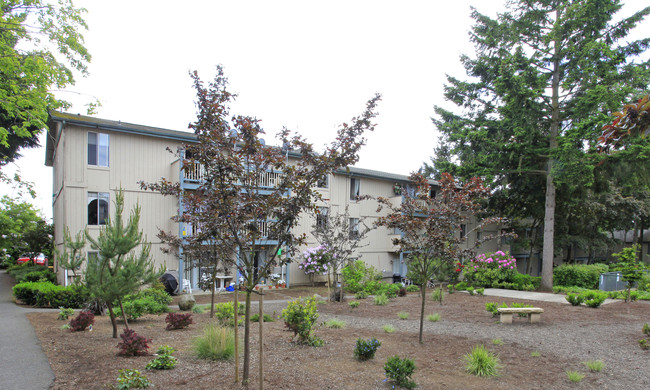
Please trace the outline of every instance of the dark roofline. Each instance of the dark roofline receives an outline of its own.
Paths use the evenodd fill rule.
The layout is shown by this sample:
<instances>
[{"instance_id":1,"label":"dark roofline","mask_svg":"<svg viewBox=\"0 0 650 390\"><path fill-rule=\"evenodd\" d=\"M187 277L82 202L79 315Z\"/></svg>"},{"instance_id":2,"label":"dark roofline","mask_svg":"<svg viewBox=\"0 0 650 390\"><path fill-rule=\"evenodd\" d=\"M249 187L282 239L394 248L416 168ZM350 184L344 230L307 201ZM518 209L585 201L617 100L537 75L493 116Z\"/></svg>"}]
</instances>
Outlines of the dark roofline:
<instances>
[{"instance_id":1,"label":"dark roofline","mask_svg":"<svg viewBox=\"0 0 650 390\"><path fill-rule=\"evenodd\" d=\"M393 181L399 184L411 183L408 175L397 174L374 170L362 168L352 167L347 167L336 170L335 173L348 176L355 177L377 179L382 180ZM432 179L428 179L429 184L437 186L439 183Z\"/></svg>"}]
</instances>

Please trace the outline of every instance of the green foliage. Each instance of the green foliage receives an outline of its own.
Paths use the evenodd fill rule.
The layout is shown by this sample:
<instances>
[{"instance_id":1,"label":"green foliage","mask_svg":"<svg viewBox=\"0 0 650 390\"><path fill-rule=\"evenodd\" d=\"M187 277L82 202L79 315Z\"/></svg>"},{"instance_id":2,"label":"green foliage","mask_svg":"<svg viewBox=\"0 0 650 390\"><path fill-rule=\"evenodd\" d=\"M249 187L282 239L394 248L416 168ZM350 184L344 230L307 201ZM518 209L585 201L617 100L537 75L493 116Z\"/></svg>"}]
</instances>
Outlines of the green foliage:
<instances>
[{"instance_id":1,"label":"green foliage","mask_svg":"<svg viewBox=\"0 0 650 390\"><path fill-rule=\"evenodd\" d=\"M374 294L380 282L378 281L382 278L382 274L373 267L368 265L363 260L358 260L348 265L342 269L342 275L346 288L350 292L355 293L361 291L363 291L369 294Z\"/></svg>"},{"instance_id":2,"label":"green foliage","mask_svg":"<svg viewBox=\"0 0 650 390\"><path fill-rule=\"evenodd\" d=\"M494 339L492 341L493 346L494 345L503 345L504 343L502 339L498 338Z\"/></svg>"},{"instance_id":3,"label":"green foliage","mask_svg":"<svg viewBox=\"0 0 650 390\"><path fill-rule=\"evenodd\" d=\"M409 318L410 314L407 312L398 312L398 317L402 320L407 320Z\"/></svg>"},{"instance_id":4,"label":"green foliage","mask_svg":"<svg viewBox=\"0 0 650 390\"><path fill-rule=\"evenodd\" d=\"M427 320L431 322L436 322L440 321L441 317L440 314L436 313L432 314L427 315Z\"/></svg>"},{"instance_id":5,"label":"green foliage","mask_svg":"<svg viewBox=\"0 0 650 390\"><path fill-rule=\"evenodd\" d=\"M381 346L381 342L376 339L377 338L373 338L366 340L361 339L363 338L357 338L356 345L354 351L354 355L357 359L361 361L365 361L374 358L377 349Z\"/></svg>"},{"instance_id":6,"label":"green foliage","mask_svg":"<svg viewBox=\"0 0 650 390\"><path fill-rule=\"evenodd\" d=\"M499 356L488 351L482 344L474 347L471 352L463 356L465 363L466 371L471 374L479 376L495 376L499 375L499 372L502 367L500 361Z\"/></svg>"},{"instance_id":7,"label":"green foliage","mask_svg":"<svg viewBox=\"0 0 650 390\"><path fill-rule=\"evenodd\" d=\"M44 275L49 273L55 276L53 281L50 276L44 276L47 280L56 285L56 275L51 272L47 267L38 265L34 265L29 262L22 264L17 264L12 266L7 269L8 274L14 277L16 283L20 283L28 281L37 282L42 278L39 277L34 280L34 276L29 278L33 280L27 280L27 275L42 274Z\"/></svg>"},{"instance_id":8,"label":"green foliage","mask_svg":"<svg viewBox=\"0 0 650 390\"><path fill-rule=\"evenodd\" d=\"M142 389L154 386L148 379L145 375L134 369L123 369L119 371L119 375L117 379L117 385L113 387L119 390L138 389Z\"/></svg>"},{"instance_id":9,"label":"green foliage","mask_svg":"<svg viewBox=\"0 0 650 390\"><path fill-rule=\"evenodd\" d=\"M478 288L475 290L476 294L483 296L484 294L484 288Z\"/></svg>"},{"instance_id":10,"label":"green foliage","mask_svg":"<svg viewBox=\"0 0 650 390\"><path fill-rule=\"evenodd\" d=\"M82 286L76 286L74 285L65 287L55 285L50 282L25 282L17 284L13 288L13 295L19 300L28 305L43 307L58 307L81 308L84 303L88 300L89 294L87 290Z\"/></svg>"},{"instance_id":11,"label":"green foliage","mask_svg":"<svg viewBox=\"0 0 650 390\"><path fill-rule=\"evenodd\" d=\"M644 264L640 263L636 261L636 253L639 249L639 245L637 244L629 248L624 248L622 252L613 254L611 255L619 259L618 263L611 267L614 270L620 271L622 274L622 280L628 283L626 285L628 292L626 299L628 303L631 296L631 289L640 281L644 278Z\"/></svg>"},{"instance_id":12,"label":"green foliage","mask_svg":"<svg viewBox=\"0 0 650 390\"><path fill-rule=\"evenodd\" d=\"M225 302L221 303L215 304L214 309L214 314L217 319L222 325L227 326L234 326L234 302ZM239 317L238 320L240 326L243 322L243 319L240 317L244 314L245 308L244 303L239 303L237 313Z\"/></svg>"},{"instance_id":13,"label":"green foliage","mask_svg":"<svg viewBox=\"0 0 650 390\"><path fill-rule=\"evenodd\" d=\"M294 332L294 337L298 336L298 343L310 344L314 341L313 330L314 325L319 316L317 309L316 297L313 296L308 298L301 298L288 302L287 308L283 309L281 317L284 318L285 326Z\"/></svg>"},{"instance_id":14,"label":"green foliage","mask_svg":"<svg viewBox=\"0 0 650 390\"><path fill-rule=\"evenodd\" d=\"M57 320L68 320L68 316L69 317L74 315L74 309L71 308L59 307L60 310L58 315Z\"/></svg>"},{"instance_id":15,"label":"green foliage","mask_svg":"<svg viewBox=\"0 0 650 390\"><path fill-rule=\"evenodd\" d=\"M234 331L231 327L221 327L213 323L210 323L204 327L203 336L199 336L194 339L194 346L196 355L199 359L214 360L230 360L234 355L235 344Z\"/></svg>"},{"instance_id":16,"label":"green foliage","mask_svg":"<svg viewBox=\"0 0 650 390\"><path fill-rule=\"evenodd\" d=\"M530 355L532 357L540 357L541 355L542 354L538 351L532 351Z\"/></svg>"},{"instance_id":17,"label":"green foliage","mask_svg":"<svg viewBox=\"0 0 650 390\"><path fill-rule=\"evenodd\" d=\"M571 370L567 370L566 373L567 376L570 381L576 383L580 382L585 376L585 375L580 373L576 371Z\"/></svg>"},{"instance_id":18,"label":"green foliage","mask_svg":"<svg viewBox=\"0 0 650 390\"><path fill-rule=\"evenodd\" d=\"M63 249L61 252L55 249L57 260L57 264L59 268L72 271L73 275L77 275L77 269L80 268L85 258L83 254L83 250L86 244L85 236L83 232L79 232L73 240L67 225L64 230Z\"/></svg>"},{"instance_id":19,"label":"green foliage","mask_svg":"<svg viewBox=\"0 0 650 390\"><path fill-rule=\"evenodd\" d=\"M471 286L466 288L466 290L472 297L475 293L475 291L474 287L471 287Z\"/></svg>"},{"instance_id":20,"label":"green foliage","mask_svg":"<svg viewBox=\"0 0 650 390\"><path fill-rule=\"evenodd\" d=\"M34 271L27 273L24 277L24 281L29 282L49 282L53 284L57 284L56 274L49 270L44 270L42 271Z\"/></svg>"},{"instance_id":21,"label":"green foliage","mask_svg":"<svg viewBox=\"0 0 650 390\"><path fill-rule=\"evenodd\" d=\"M346 324L345 321L336 319L331 319L327 321L326 320L325 325L326 327L334 329L340 329L344 328Z\"/></svg>"},{"instance_id":22,"label":"green foliage","mask_svg":"<svg viewBox=\"0 0 650 390\"><path fill-rule=\"evenodd\" d=\"M568 293L567 294L565 298L570 304L574 306L578 306L582 304L584 300L584 296L580 294Z\"/></svg>"},{"instance_id":23,"label":"green foliage","mask_svg":"<svg viewBox=\"0 0 650 390\"><path fill-rule=\"evenodd\" d=\"M530 275L526 274L517 273L512 277L512 282L514 285L516 290L529 291L534 291L538 289L541 283L541 277L534 277Z\"/></svg>"},{"instance_id":24,"label":"green foliage","mask_svg":"<svg viewBox=\"0 0 650 390\"><path fill-rule=\"evenodd\" d=\"M357 308L360 304L360 302L356 301L351 301L347 304L352 308Z\"/></svg>"},{"instance_id":25,"label":"green foliage","mask_svg":"<svg viewBox=\"0 0 650 390\"><path fill-rule=\"evenodd\" d=\"M71 331L75 332L76 331L83 331L87 328L94 324L95 319L94 313L90 311L81 311L77 316L70 320L69 324Z\"/></svg>"},{"instance_id":26,"label":"green foliage","mask_svg":"<svg viewBox=\"0 0 650 390\"><path fill-rule=\"evenodd\" d=\"M407 293L408 292L419 292L420 290L420 288L416 285L411 284L411 285L406 286Z\"/></svg>"},{"instance_id":27,"label":"green foliage","mask_svg":"<svg viewBox=\"0 0 650 390\"><path fill-rule=\"evenodd\" d=\"M368 297L368 293L367 293L363 291L358 291L360 292L355 293L355 299L366 299Z\"/></svg>"},{"instance_id":28,"label":"green foliage","mask_svg":"<svg viewBox=\"0 0 650 390\"><path fill-rule=\"evenodd\" d=\"M462 291L466 290L468 285L466 281L462 281L454 285L454 289L458 291Z\"/></svg>"},{"instance_id":29,"label":"green foliage","mask_svg":"<svg viewBox=\"0 0 650 390\"><path fill-rule=\"evenodd\" d=\"M641 349L646 350L650 349L650 338L645 338L647 339L643 339L639 340L639 344L641 348Z\"/></svg>"},{"instance_id":30,"label":"green foliage","mask_svg":"<svg viewBox=\"0 0 650 390\"><path fill-rule=\"evenodd\" d=\"M397 355L388 358L384 366L385 373L388 379L392 381L398 386L408 389L412 389L416 387L416 383L412 379L412 375L416 368L414 361L408 358L402 359Z\"/></svg>"},{"instance_id":31,"label":"green foliage","mask_svg":"<svg viewBox=\"0 0 650 390\"><path fill-rule=\"evenodd\" d=\"M553 273L554 285L567 286L574 286L589 289L594 289L598 288L601 266L576 264L563 264L553 269Z\"/></svg>"},{"instance_id":32,"label":"green foliage","mask_svg":"<svg viewBox=\"0 0 650 390\"><path fill-rule=\"evenodd\" d=\"M23 238L24 232L38 226L39 222L43 220L42 213L33 205L18 198L14 198L5 195L0 198L0 253L6 252L10 260L7 261L6 266L15 265L15 260L30 250L28 243ZM0 144L0 167L5 163L2 158L3 148ZM3 126L4 121L0 118L0 127ZM4 178L0 170L0 179ZM0 37L0 46L2 46L2 40Z\"/></svg>"},{"instance_id":33,"label":"green foliage","mask_svg":"<svg viewBox=\"0 0 650 390\"><path fill-rule=\"evenodd\" d=\"M592 360L584 362L585 366L592 372L600 372L604 369L605 365L603 361L601 360Z\"/></svg>"},{"instance_id":34,"label":"green foliage","mask_svg":"<svg viewBox=\"0 0 650 390\"><path fill-rule=\"evenodd\" d=\"M274 319L268 314L264 313L263 316L263 322L274 322ZM250 316L250 321L253 322L259 322L259 313L258 315L257 313Z\"/></svg>"},{"instance_id":35,"label":"green foliage","mask_svg":"<svg viewBox=\"0 0 650 390\"><path fill-rule=\"evenodd\" d=\"M516 303L517 302L510 304L510 307L515 308L530 308L534 307L534 306L530 304ZM527 317L527 314L525 313L518 313L518 316L521 317Z\"/></svg>"},{"instance_id":36,"label":"green foliage","mask_svg":"<svg viewBox=\"0 0 650 390\"><path fill-rule=\"evenodd\" d=\"M382 294L378 295L377 294L374 298L374 304L377 305L382 306L387 304L389 300L387 296Z\"/></svg>"},{"instance_id":37,"label":"green foliage","mask_svg":"<svg viewBox=\"0 0 650 390\"><path fill-rule=\"evenodd\" d=\"M642 331L646 336L650 336L650 325L647 324L649 323L644 323L642 330Z\"/></svg>"},{"instance_id":38,"label":"green foliage","mask_svg":"<svg viewBox=\"0 0 650 390\"><path fill-rule=\"evenodd\" d=\"M444 294L442 289L436 288L432 293L432 300L437 302L442 303Z\"/></svg>"},{"instance_id":39,"label":"green foliage","mask_svg":"<svg viewBox=\"0 0 650 390\"><path fill-rule=\"evenodd\" d=\"M160 347L157 351L157 357L151 361L146 365L146 369L151 370L165 370L174 368L177 362L176 358L171 355L176 351L171 347L167 345Z\"/></svg>"},{"instance_id":40,"label":"green foliage","mask_svg":"<svg viewBox=\"0 0 650 390\"><path fill-rule=\"evenodd\" d=\"M607 293L597 290L590 290L582 293L581 295L583 298L586 305L592 308L597 308L604 302L607 297Z\"/></svg>"},{"instance_id":41,"label":"green foliage","mask_svg":"<svg viewBox=\"0 0 650 390\"><path fill-rule=\"evenodd\" d=\"M205 311L206 310L204 306L198 305L194 305L191 310L193 314L203 314Z\"/></svg>"},{"instance_id":42,"label":"green foliage","mask_svg":"<svg viewBox=\"0 0 650 390\"><path fill-rule=\"evenodd\" d=\"M386 333L393 333L395 331L395 327L389 324L384 324L382 328L385 332Z\"/></svg>"},{"instance_id":43,"label":"green foliage","mask_svg":"<svg viewBox=\"0 0 650 390\"><path fill-rule=\"evenodd\" d=\"M381 294L385 295L389 298L396 298L401 288L401 285L399 284L379 283L373 293L374 295Z\"/></svg>"},{"instance_id":44,"label":"green foliage","mask_svg":"<svg viewBox=\"0 0 650 390\"><path fill-rule=\"evenodd\" d=\"M126 315L129 320L135 320L146 314L160 314L170 312L167 304L162 303L153 296L141 295L127 295L122 303ZM120 317L122 314L120 307L115 307L114 311L116 316Z\"/></svg>"},{"instance_id":45,"label":"green foliage","mask_svg":"<svg viewBox=\"0 0 650 390\"><path fill-rule=\"evenodd\" d=\"M121 340L118 344L119 351L117 355L124 356L143 356L148 354L149 346L151 339L147 339L146 337L139 335L132 329L124 329L123 333L120 336Z\"/></svg>"},{"instance_id":46,"label":"green foliage","mask_svg":"<svg viewBox=\"0 0 650 390\"><path fill-rule=\"evenodd\" d=\"M513 283L514 279L517 274L516 265L516 260L506 252L499 251L488 254L481 254L470 260L465 269L463 274L467 283L477 287L497 287L502 283Z\"/></svg>"}]
</instances>

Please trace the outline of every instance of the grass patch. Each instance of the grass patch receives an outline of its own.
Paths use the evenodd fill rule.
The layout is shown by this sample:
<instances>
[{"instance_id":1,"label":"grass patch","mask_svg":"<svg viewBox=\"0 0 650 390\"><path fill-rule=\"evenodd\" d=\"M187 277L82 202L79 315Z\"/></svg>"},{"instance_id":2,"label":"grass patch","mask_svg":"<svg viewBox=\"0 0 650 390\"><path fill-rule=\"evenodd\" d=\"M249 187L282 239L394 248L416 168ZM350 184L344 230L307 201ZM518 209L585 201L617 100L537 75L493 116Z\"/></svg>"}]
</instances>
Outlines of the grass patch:
<instances>
[{"instance_id":1,"label":"grass patch","mask_svg":"<svg viewBox=\"0 0 650 390\"><path fill-rule=\"evenodd\" d=\"M192 307L192 313L197 314L202 314L204 313L206 309L204 306L200 305L196 305Z\"/></svg>"},{"instance_id":2,"label":"grass patch","mask_svg":"<svg viewBox=\"0 0 650 390\"><path fill-rule=\"evenodd\" d=\"M496 338L492 340L492 344L495 345L502 345L504 344L503 340L499 338Z\"/></svg>"},{"instance_id":3,"label":"grass patch","mask_svg":"<svg viewBox=\"0 0 650 390\"><path fill-rule=\"evenodd\" d=\"M482 344L474 347L471 352L463 356L463 360L465 361L466 371L471 374L478 375L476 376L490 377L499 375L499 371L501 368L500 360L498 356L489 352Z\"/></svg>"},{"instance_id":4,"label":"grass patch","mask_svg":"<svg viewBox=\"0 0 650 390\"><path fill-rule=\"evenodd\" d=\"M531 352L530 356L533 357L540 357L541 355L542 354L538 351L535 351Z\"/></svg>"},{"instance_id":5,"label":"grass patch","mask_svg":"<svg viewBox=\"0 0 650 390\"><path fill-rule=\"evenodd\" d=\"M566 373L567 376L570 381L576 383L580 382L585 376L585 375L580 373L576 371L573 371L567 370Z\"/></svg>"},{"instance_id":6,"label":"grass patch","mask_svg":"<svg viewBox=\"0 0 650 390\"><path fill-rule=\"evenodd\" d=\"M388 298L386 295L382 294L381 294L374 297L374 304L377 305L382 306L387 304L388 302Z\"/></svg>"},{"instance_id":7,"label":"grass patch","mask_svg":"<svg viewBox=\"0 0 650 390\"><path fill-rule=\"evenodd\" d=\"M201 359L212 360L228 360L232 358L234 354L235 341L234 338L234 332L232 328L221 327L214 324L208 324L204 329L202 336L199 336L194 339L194 344L196 356Z\"/></svg>"},{"instance_id":8,"label":"grass patch","mask_svg":"<svg viewBox=\"0 0 650 390\"><path fill-rule=\"evenodd\" d=\"M599 360L594 360L596 361L588 361L584 362L585 366L592 372L600 372L604 369L605 365L603 361Z\"/></svg>"},{"instance_id":9,"label":"grass patch","mask_svg":"<svg viewBox=\"0 0 650 390\"><path fill-rule=\"evenodd\" d=\"M440 321L441 317L440 314L436 313L432 314L430 314L426 317L428 321L432 322L436 322Z\"/></svg>"},{"instance_id":10,"label":"grass patch","mask_svg":"<svg viewBox=\"0 0 650 390\"><path fill-rule=\"evenodd\" d=\"M326 322L325 321L325 326L329 328L336 329L340 329L345 327L345 321L336 319L331 319Z\"/></svg>"},{"instance_id":11,"label":"grass patch","mask_svg":"<svg viewBox=\"0 0 650 390\"><path fill-rule=\"evenodd\" d=\"M400 312L399 311L398 316L401 320L407 320L409 317L409 313L407 312Z\"/></svg>"},{"instance_id":12,"label":"grass patch","mask_svg":"<svg viewBox=\"0 0 650 390\"><path fill-rule=\"evenodd\" d=\"M395 327L389 324L385 324L387 325L383 325L383 330L387 333L393 333L395 331Z\"/></svg>"},{"instance_id":13,"label":"grass patch","mask_svg":"<svg viewBox=\"0 0 650 390\"><path fill-rule=\"evenodd\" d=\"M357 308L360 304L360 302L356 301L352 301L347 304L352 308Z\"/></svg>"}]
</instances>

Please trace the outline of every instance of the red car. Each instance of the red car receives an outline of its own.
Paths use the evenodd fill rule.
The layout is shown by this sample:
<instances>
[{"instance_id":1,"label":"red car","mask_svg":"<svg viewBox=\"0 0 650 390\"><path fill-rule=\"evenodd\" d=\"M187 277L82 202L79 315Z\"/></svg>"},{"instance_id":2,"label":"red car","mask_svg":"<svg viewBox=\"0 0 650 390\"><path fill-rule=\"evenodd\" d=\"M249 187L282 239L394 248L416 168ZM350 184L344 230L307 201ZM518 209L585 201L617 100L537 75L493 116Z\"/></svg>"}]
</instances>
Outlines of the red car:
<instances>
[{"instance_id":1,"label":"red car","mask_svg":"<svg viewBox=\"0 0 650 390\"><path fill-rule=\"evenodd\" d=\"M48 260L43 253L41 253L34 259L35 261L35 265L47 266L48 264ZM17 264L21 264L25 263L30 262L30 257L26 255L24 255L17 259Z\"/></svg>"}]
</instances>

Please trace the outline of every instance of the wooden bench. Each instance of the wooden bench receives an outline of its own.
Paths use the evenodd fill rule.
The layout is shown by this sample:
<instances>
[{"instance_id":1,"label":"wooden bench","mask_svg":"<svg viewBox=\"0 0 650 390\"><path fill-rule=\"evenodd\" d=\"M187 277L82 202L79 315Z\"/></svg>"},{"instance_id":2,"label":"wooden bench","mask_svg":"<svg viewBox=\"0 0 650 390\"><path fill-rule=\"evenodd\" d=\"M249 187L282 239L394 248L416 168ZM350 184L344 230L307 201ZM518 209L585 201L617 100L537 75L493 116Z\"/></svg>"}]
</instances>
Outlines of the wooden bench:
<instances>
[{"instance_id":1,"label":"wooden bench","mask_svg":"<svg viewBox=\"0 0 650 390\"><path fill-rule=\"evenodd\" d=\"M513 314L518 314L520 313L529 315L528 316L529 323L536 323L540 321L541 314L545 311L541 308L532 308L499 308L497 309L500 316L500 322L509 324L512 323L512 318Z\"/></svg>"}]
</instances>

